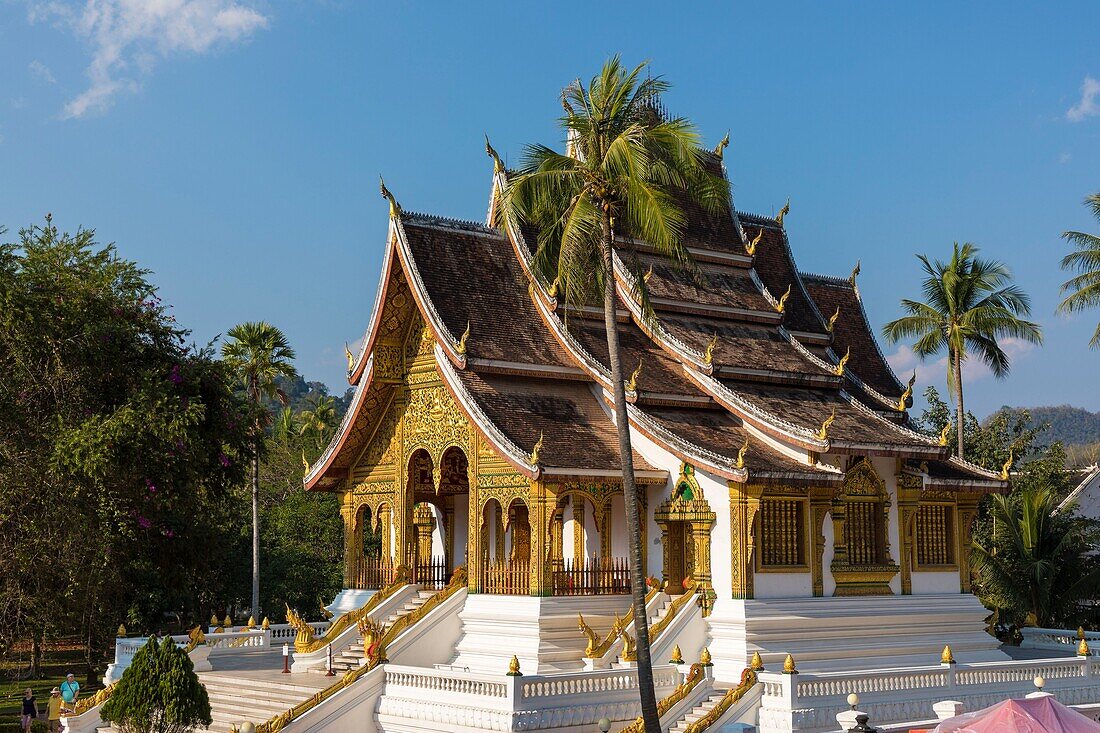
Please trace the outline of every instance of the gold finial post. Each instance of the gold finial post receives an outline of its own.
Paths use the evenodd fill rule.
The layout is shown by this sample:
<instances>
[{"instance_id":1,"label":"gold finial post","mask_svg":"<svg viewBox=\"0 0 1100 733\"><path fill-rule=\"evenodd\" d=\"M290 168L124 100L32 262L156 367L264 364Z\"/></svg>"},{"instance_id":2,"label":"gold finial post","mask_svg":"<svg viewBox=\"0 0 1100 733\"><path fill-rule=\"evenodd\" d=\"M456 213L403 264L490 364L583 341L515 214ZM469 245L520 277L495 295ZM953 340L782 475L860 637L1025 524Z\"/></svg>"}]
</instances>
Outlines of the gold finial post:
<instances>
[{"instance_id":1,"label":"gold finial post","mask_svg":"<svg viewBox=\"0 0 1100 733\"><path fill-rule=\"evenodd\" d=\"M674 645L671 654L671 658L669 659L669 663L674 664L683 664L684 662L681 650L678 645Z\"/></svg>"},{"instance_id":2,"label":"gold finial post","mask_svg":"<svg viewBox=\"0 0 1100 733\"><path fill-rule=\"evenodd\" d=\"M626 385L626 391L636 393L637 389L637 381L642 371L642 360L640 357L637 368L632 373Z\"/></svg>"},{"instance_id":3,"label":"gold finial post","mask_svg":"<svg viewBox=\"0 0 1100 733\"><path fill-rule=\"evenodd\" d=\"M212 614L209 622L209 626L214 627L218 626L219 622L216 614Z\"/></svg>"},{"instance_id":4,"label":"gold finial post","mask_svg":"<svg viewBox=\"0 0 1100 733\"><path fill-rule=\"evenodd\" d=\"M729 131L719 142L714 149L714 154L719 160L723 160L724 149L729 145L730 141Z\"/></svg>"},{"instance_id":5,"label":"gold finial post","mask_svg":"<svg viewBox=\"0 0 1100 733\"><path fill-rule=\"evenodd\" d=\"M382 196L389 202L390 208L389 214L391 218L396 218L401 214L402 210L392 193L387 188L382 177L380 175L380 191Z\"/></svg>"},{"instance_id":6,"label":"gold finial post","mask_svg":"<svg viewBox=\"0 0 1100 733\"><path fill-rule=\"evenodd\" d=\"M233 621L231 615L227 614L224 619L222 624L226 629L230 629L233 625Z\"/></svg>"},{"instance_id":7,"label":"gold finial post","mask_svg":"<svg viewBox=\"0 0 1100 733\"><path fill-rule=\"evenodd\" d=\"M125 638L127 635L127 631L126 627L122 624L120 624L115 635L119 638Z\"/></svg>"},{"instance_id":8,"label":"gold finial post","mask_svg":"<svg viewBox=\"0 0 1100 733\"><path fill-rule=\"evenodd\" d=\"M247 622L246 627L248 630L252 630L256 627L257 623L253 615L250 615Z\"/></svg>"},{"instance_id":9,"label":"gold finial post","mask_svg":"<svg viewBox=\"0 0 1100 733\"><path fill-rule=\"evenodd\" d=\"M1085 632L1083 628L1083 626L1079 626L1077 632L1077 637L1079 640L1085 638Z\"/></svg>"},{"instance_id":10,"label":"gold finial post","mask_svg":"<svg viewBox=\"0 0 1100 733\"><path fill-rule=\"evenodd\" d=\"M790 208L790 198L788 197L786 202L780 211L775 218L776 221L782 229L784 225L784 219L787 214L789 214Z\"/></svg>"},{"instance_id":11,"label":"gold finial post","mask_svg":"<svg viewBox=\"0 0 1100 733\"><path fill-rule=\"evenodd\" d=\"M1090 649L1087 640L1081 637L1077 646L1077 656L1082 657L1088 657L1090 654Z\"/></svg>"},{"instance_id":12,"label":"gold finial post","mask_svg":"<svg viewBox=\"0 0 1100 733\"><path fill-rule=\"evenodd\" d=\"M354 356L347 342L345 342L345 354L347 361L347 370L350 374L354 366Z\"/></svg>"},{"instance_id":13,"label":"gold finial post","mask_svg":"<svg viewBox=\"0 0 1100 733\"><path fill-rule=\"evenodd\" d=\"M514 654L509 663L507 676L513 677L522 676L520 668L520 663L517 656Z\"/></svg>"},{"instance_id":14,"label":"gold finial post","mask_svg":"<svg viewBox=\"0 0 1100 733\"><path fill-rule=\"evenodd\" d=\"M736 467L742 470L745 466L745 457L749 449L749 439L746 435L743 445L738 452Z\"/></svg>"},{"instance_id":15,"label":"gold finial post","mask_svg":"<svg viewBox=\"0 0 1100 733\"><path fill-rule=\"evenodd\" d=\"M948 421L942 430L939 437L938 441L940 446L947 446L948 442L948 435L952 427L951 421Z\"/></svg>"},{"instance_id":16,"label":"gold finial post","mask_svg":"<svg viewBox=\"0 0 1100 733\"><path fill-rule=\"evenodd\" d=\"M945 646L941 654L941 664L946 665L956 664L950 645L945 645Z\"/></svg>"},{"instance_id":17,"label":"gold finial post","mask_svg":"<svg viewBox=\"0 0 1100 733\"><path fill-rule=\"evenodd\" d=\"M765 670L764 665L759 651L755 651L752 656L750 662L750 668L755 671L759 672Z\"/></svg>"},{"instance_id":18,"label":"gold finial post","mask_svg":"<svg viewBox=\"0 0 1100 733\"><path fill-rule=\"evenodd\" d=\"M710 652L708 647L703 647L700 656L700 663L706 667L713 666L712 656Z\"/></svg>"},{"instance_id":19,"label":"gold finial post","mask_svg":"<svg viewBox=\"0 0 1100 733\"><path fill-rule=\"evenodd\" d=\"M499 156L495 150L491 145L488 137L486 133L485 138L485 147L487 155L493 160L495 174L498 174L506 170Z\"/></svg>"},{"instance_id":20,"label":"gold finial post","mask_svg":"<svg viewBox=\"0 0 1100 733\"><path fill-rule=\"evenodd\" d=\"M839 317L840 313L840 308L838 305L833 315L829 319L826 325L826 329L829 333L833 333L835 325Z\"/></svg>"},{"instance_id":21,"label":"gold finial post","mask_svg":"<svg viewBox=\"0 0 1100 733\"><path fill-rule=\"evenodd\" d=\"M783 674L796 674L798 673L794 659L791 654L787 654L783 666Z\"/></svg>"},{"instance_id":22,"label":"gold finial post","mask_svg":"<svg viewBox=\"0 0 1100 733\"><path fill-rule=\"evenodd\" d=\"M764 229L760 228L755 238L746 245L746 252L751 257L755 256L755 253L764 233Z\"/></svg>"},{"instance_id":23,"label":"gold finial post","mask_svg":"<svg viewBox=\"0 0 1100 733\"><path fill-rule=\"evenodd\" d=\"M704 361L707 365L711 365L713 362L713 354L718 342L718 336L716 332L707 344L704 356Z\"/></svg>"},{"instance_id":24,"label":"gold finial post","mask_svg":"<svg viewBox=\"0 0 1100 733\"><path fill-rule=\"evenodd\" d=\"M793 285L789 285L786 291L780 298L776 306L777 311L782 315L785 311L786 302L789 298L791 294Z\"/></svg>"},{"instance_id":25,"label":"gold finial post","mask_svg":"<svg viewBox=\"0 0 1100 733\"><path fill-rule=\"evenodd\" d=\"M544 442L544 435L540 430L540 435L538 440L534 446L531 453L531 464L536 465L539 463L541 450Z\"/></svg>"},{"instance_id":26,"label":"gold finial post","mask_svg":"<svg viewBox=\"0 0 1100 733\"><path fill-rule=\"evenodd\" d=\"M828 440L828 431L830 427L835 420L836 416L836 411L833 407L829 417L826 418L816 436L818 440L822 440L823 441Z\"/></svg>"},{"instance_id":27,"label":"gold finial post","mask_svg":"<svg viewBox=\"0 0 1100 733\"><path fill-rule=\"evenodd\" d=\"M266 615L261 622L261 629L266 631L270 629L271 624L269 619Z\"/></svg>"}]
</instances>

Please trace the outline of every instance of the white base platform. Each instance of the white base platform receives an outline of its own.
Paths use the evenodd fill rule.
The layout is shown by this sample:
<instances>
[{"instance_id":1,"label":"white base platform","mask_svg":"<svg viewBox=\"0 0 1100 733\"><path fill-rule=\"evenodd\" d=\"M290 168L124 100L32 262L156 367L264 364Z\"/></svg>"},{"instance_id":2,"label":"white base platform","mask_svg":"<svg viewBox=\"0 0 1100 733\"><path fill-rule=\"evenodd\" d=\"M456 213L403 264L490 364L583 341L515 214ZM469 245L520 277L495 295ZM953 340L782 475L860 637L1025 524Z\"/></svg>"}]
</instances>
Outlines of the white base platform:
<instances>
[{"instance_id":1,"label":"white base platform","mask_svg":"<svg viewBox=\"0 0 1100 733\"><path fill-rule=\"evenodd\" d=\"M336 596L333 602L325 607L329 612L336 616L362 608L377 591L373 590L343 589Z\"/></svg>"},{"instance_id":2,"label":"white base platform","mask_svg":"<svg viewBox=\"0 0 1100 733\"><path fill-rule=\"evenodd\" d=\"M1008 657L999 650L999 642L984 630L989 612L972 594L926 595L739 600L719 599L708 622L717 680L737 680L753 652L759 651L768 670L779 670L787 653L792 654L800 672L871 669L938 664L944 645L950 645L958 662L1008 661Z\"/></svg>"}]
</instances>

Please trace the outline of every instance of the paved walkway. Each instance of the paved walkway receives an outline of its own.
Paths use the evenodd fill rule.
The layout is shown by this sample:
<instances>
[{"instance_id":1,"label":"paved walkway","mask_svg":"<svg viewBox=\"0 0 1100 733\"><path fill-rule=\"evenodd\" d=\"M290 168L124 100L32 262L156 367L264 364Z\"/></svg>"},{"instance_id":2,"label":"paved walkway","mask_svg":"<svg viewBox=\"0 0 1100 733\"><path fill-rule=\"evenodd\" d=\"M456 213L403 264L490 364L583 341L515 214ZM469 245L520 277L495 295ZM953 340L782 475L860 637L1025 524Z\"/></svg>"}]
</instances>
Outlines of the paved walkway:
<instances>
[{"instance_id":1,"label":"paved walkway","mask_svg":"<svg viewBox=\"0 0 1100 733\"><path fill-rule=\"evenodd\" d=\"M209 676L213 677L222 676L233 678L306 686L323 690L335 681L333 677L326 677L323 673L309 672L283 674L283 658L280 650L271 651L234 653L210 656L210 661L213 667L211 671L200 673L204 677Z\"/></svg>"}]
</instances>

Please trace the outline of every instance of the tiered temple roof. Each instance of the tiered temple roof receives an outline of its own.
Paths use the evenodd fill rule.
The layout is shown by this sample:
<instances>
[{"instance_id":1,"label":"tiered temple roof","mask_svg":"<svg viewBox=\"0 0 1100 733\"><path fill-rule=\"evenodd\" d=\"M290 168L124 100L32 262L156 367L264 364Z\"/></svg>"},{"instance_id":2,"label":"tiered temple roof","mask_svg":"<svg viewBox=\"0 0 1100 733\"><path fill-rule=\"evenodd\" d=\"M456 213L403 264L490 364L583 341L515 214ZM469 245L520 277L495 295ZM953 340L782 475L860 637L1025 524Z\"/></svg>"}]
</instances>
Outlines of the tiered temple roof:
<instances>
[{"instance_id":1,"label":"tiered temple roof","mask_svg":"<svg viewBox=\"0 0 1100 733\"><path fill-rule=\"evenodd\" d=\"M843 477L839 469L819 459L825 454L886 455L905 459L905 469L934 483L993 489L1003 486L997 475L949 458L949 448L909 427L908 394L879 351L854 280L799 274L781 220L731 211L719 217L688 206L689 223L683 239L698 268L689 273L655 256L645 243L627 239L615 244L622 357L625 372L641 364L627 410L634 429L680 459L733 481L763 483L832 483ZM533 243L522 231L498 225L491 206L488 225L404 212L394 206L379 293L362 350L349 364L349 379L356 387L355 399L330 447L306 475L306 487L340 489L377 424L388 400L393 376L388 370L409 319L420 318L431 330L439 370L456 403L502 457L525 475L612 476L620 469L610 401L610 372L601 310L567 307L531 271ZM645 276L655 316L644 319L631 293L634 278ZM636 454L633 460L640 480L663 480L665 475ZM493 177L493 202L508 174L498 170Z\"/></svg>"}]
</instances>

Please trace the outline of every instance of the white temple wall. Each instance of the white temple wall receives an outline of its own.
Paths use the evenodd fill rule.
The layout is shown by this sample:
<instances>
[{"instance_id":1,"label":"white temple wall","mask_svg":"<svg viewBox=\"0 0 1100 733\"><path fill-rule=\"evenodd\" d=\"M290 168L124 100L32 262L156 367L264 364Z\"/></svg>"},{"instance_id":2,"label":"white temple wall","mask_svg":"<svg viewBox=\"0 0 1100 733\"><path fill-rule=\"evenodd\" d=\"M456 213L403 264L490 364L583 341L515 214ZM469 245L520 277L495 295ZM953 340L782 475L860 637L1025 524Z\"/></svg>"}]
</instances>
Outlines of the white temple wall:
<instances>
[{"instance_id":1,"label":"white temple wall","mask_svg":"<svg viewBox=\"0 0 1100 733\"><path fill-rule=\"evenodd\" d=\"M730 493L726 479L709 474L697 469L695 476L711 509L717 515L711 534L711 566L712 586L718 597L732 597L732 563Z\"/></svg>"},{"instance_id":2,"label":"white temple wall","mask_svg":"<svg viewBox=\"0 0 1100 733\"><path fill-rule=\"evenodd\" d=\"M629 557L628 540L626 530L626 515L624 498L620 495L614 495L611 499L610 526L611 532L611 553L613 557Z\"/></svg>"},{"instance_id":3,"label":"white temple wall","mask_svg":"<svg viewBox=\"0 0 1100 733\"><path fill-rule=\"evenodd\" d=\"M902 547L900 536L900 524L896 474L897 470L897 462L895 458L873 458L872 463L877 473L883 480L889 496L890 505L887 526L890 558L900 566ZM901 594L901 577L899 571L890 582L890 587L894 594Z\"/></svg>"},{"instance_id":4,"label":"white temple wall","mask_svg":"<svg viewBox=\"0 0 1100 733\"><path fill-rule=\"evenodd\" d=\"M950 571L932 571L928 572L914 571L911 577L912 592L914 595L960 593L960 577L958 571L952 570Z\"/></svg>"}]
</instances>

